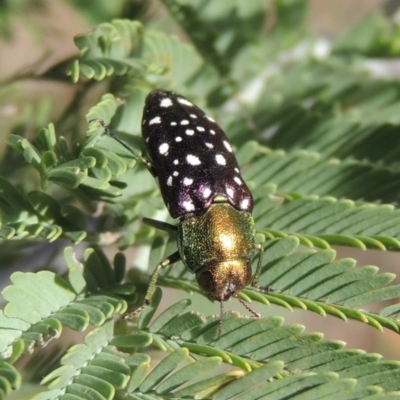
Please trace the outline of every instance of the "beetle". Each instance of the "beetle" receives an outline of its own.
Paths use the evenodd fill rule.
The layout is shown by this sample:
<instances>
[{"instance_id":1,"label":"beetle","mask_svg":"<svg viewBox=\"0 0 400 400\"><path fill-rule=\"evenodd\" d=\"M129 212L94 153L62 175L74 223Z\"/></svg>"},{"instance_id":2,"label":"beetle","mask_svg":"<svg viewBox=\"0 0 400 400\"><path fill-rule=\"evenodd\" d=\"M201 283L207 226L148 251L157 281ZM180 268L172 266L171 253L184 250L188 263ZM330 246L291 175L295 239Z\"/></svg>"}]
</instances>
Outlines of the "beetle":
<instances>
[{"instance_id":1,"label":"beetle","mask_svg":"<svg viewBox=\"0 0 400 400\"><path fill-rule=\"evenodd\" d=\"M148 158L140 156L109 131L107 131L137 158L142 161L153 176L157 178L162 196L172 218L178 218L180 223L176 226L146 218L143 221L159 229L177 232L177 244L178 250L159 264L153 273L143 306L129 315L136 314L149 304L155 289L158 276L162 268L181 260L188 270L195 274L198 285L210 300L219 301L221 310L220 325L223 317L223 302L234 296L256 317L261 317L236 295L249 284L256 286L261 267L263 251L262 246L255 243L255 224L252 216L253 202L252 194L241 176L239 167L231 146L226 135L216 122L202 110L184 97L174 92L162 90L154 90L148 94L145 103L142 120L142 134L145 144ZM251 262L258 249L259 258L256 272L252 278Z\"/></svg>"}]
</instances>

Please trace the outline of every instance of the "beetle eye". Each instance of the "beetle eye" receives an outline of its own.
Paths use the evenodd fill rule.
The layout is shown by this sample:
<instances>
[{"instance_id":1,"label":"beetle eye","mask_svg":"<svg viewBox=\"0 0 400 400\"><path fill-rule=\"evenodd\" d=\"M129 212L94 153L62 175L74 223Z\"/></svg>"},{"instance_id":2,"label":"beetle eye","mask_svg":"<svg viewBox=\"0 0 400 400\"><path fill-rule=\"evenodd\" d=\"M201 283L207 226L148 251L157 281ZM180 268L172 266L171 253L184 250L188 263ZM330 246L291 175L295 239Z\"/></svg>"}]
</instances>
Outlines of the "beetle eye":
<instances>
[{"instance_id":1,"label":"beetle eye","mask_svg":"<svg viewBox=\"0 0 400 400\"><path fill-rule=\"evenodd\" d=\"M205 271L200 273L195 277L201 289L205 291L207 293L211 293L215 291L214 279L212 274L208 271Z\"/></svg>"}]
</instances>

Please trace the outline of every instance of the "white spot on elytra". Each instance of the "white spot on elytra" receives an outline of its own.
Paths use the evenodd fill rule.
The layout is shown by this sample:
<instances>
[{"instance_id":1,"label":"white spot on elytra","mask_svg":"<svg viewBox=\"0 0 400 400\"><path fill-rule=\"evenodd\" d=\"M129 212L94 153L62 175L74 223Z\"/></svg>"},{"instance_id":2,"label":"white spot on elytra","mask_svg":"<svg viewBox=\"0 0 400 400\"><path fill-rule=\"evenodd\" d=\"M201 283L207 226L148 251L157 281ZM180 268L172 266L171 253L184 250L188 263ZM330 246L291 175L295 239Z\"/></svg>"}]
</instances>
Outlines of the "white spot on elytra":
<instances>
[{"instance_id":1,"label":"white spot on elytra","mask_svg":"<svg viewBox=\"0 0 400 400\"><path fill-rule=\"evenodd\" d=\"M230 196L228 197L232 197L234 196L234 192L232 188L228 187L226 188L227 194Z\"/></svg>"},{"instance_id":2,"label":"white spot on elytra","mask_svg":"<svg viewBox=\"0 0 400 400\"><path fill-rule=\"evenodd\" d=\"M173 162L174 165L178 165L179 164L179 160L177 159L176 158Z\"/></svg>"},{"instance_id":3,"label":"white spot on elytra","mask_svg":"<svg viewBox=\"0 0 400 400\"><path fill-rule=\"evenodd\" d=\"M177 142L181 142L182 141L182 137L178 136L175 138L176 143Z\"/></svg>"},{"instance_id":4,"label":"white spot on elytra","mask_svg":"<svg viewBox=\"0 0 400 400\"><path fill-rule=\"evenodd\" d=\"M178 98L178 102L184 105L191 106L193 106L193 104L187 100L183 98Z\"/></svg>"},{"instance_id":5,"label":"white spot on elytra","mask_svg":"<svg viewBox=\"0 0 400 400\"><path fill-rule=\"evenodd\" d=\"M210 132L212 135L215 135L215 131L211 129Z\"/></svg>"},{"instance_id":6,"label":"white spot on elytra","mask_svg":"<svg viewBox=\"0 0 400 400\"><path fill-rule=\"evenodd\" d=\"M242 209L247 209L249 206L249 199L246 199L242 200L242 201L240 205Z\"/></svg>"},{"instance_id":7,"label":"white spot on elytra","mask_svg":"<svg viewBox=\"0 0 400 400\"><path fill-rule=\"evenodd\" d=\"M189 186L193 183L193 179L185 177L183 181L183 183L185 186Z\"/></svg>"},{"instance_id":8,"label":"white spot on elytra","mask_svg":"<svg viewBox=\"0 0 400 400\"><path fill-rule=\"evenodd\" d=\"M213 144L206 142L205 141L205 145L209 148L213 148L214 147Z\"/></svg>"},{"instance_id":9,"label":"white spot on elytra","mask_svg":"<svg viewBox=\"0 0 400 400\"><path fill-rule=\"evenodd\" d=\"M187 120L183 120L179 123L182 125L188 125L189 123L189 121Z\"/></svg>"},{"instance_id":10,"label":"white spot on elytra","mask_svg":"<svg viewBox=\"0 0 400 400\"><path fill-rule=\"evenodd\" d=\"M211 189L207 187L203 190L203 196L204 198L208 198L211 194Z\"/></svg>"},{"instance_id":11,"label":"white spot on elytra","mask_svg":"<svg viewBox=\"0 0 400 400\"><path fill-rule=\"evenodd\" d=\"M172 176L169 176L168 181L167 179L167 184L168 186L172 186L172 180L173 180Z\"/></svg>"},{"instance_id":12,"label":"white spot on elytra","mask_svg":"<svg viewBox=\"0 0 400 400\"><path fill-rule=\"evenodd\" d=\"M146 122L145 118L142 122L142 124L143 126Z\"/></svg>"},{"instance_id":13,"label":"white spot on elytra","mask_svg":"<svg viewBox=\"0 0 400 400\"><path fill-rule=\"evenodd\" d=\"M206 130L201 126L197 126L196 129L201 132L204 132Z\"/></svg>"},{"instance_id":14,"label":"white spot on elytra","mask_svg":"<svg viewBox=\"0 0 400 400\"><path fill-rule=\"evenodd\" d=\"M225 140L224 139L223 143L226 148L229 152L232 152L232 148L230 144Z\"/></svg>"},{"instance_id":15,"label":"white spot on elytra","mask_svg":"<svg viewBox=\"0 0 400 400\"><path fill-rule=\"evenodd\" d=\"M177 124L177 123L173 121L173 122L170 123L171 126L176 126Z\"/></svg>"},{"instance_id":16,"label":"white spot on elytra","mask_svg":"<svg viewBox=\"0 0 400 400\"><path fill-rule=\"evenodd\" d=\"M149 125L156 124L162 123L161 122L161 118L158 116L155 117L149 121Z\"/></svg>"},{"instance_id":17,"label":"white spot on elytra","mask_svg":"<svg viewBox=\"0 0 400 400\"><path fill-rule=\"evenodd\" d=\"M212 118L207 115L206 116L206 117L209 121L214 122L215 122Z\"/></svg>"},{"instance_id":18,"label":"white spot on elytra","mask_svg":"<svg viewBox=\"0 0 400 400\"><path fill-rule=\"evenodd\" d=\"M160 103L160 107L169 107L173 105L172 100L169 98L166 98L162 99Z\"/></svg>"},{"instance_id":19,"label":"white spot on elytra","mask_svg":"<svg viewBox=\"0 0 400 400\"><path fill-rule=\"evenodd\" d=\"M173 177L174 175L175 177L179 175L179 172L178 171L174 171L173 173Z\"/></svg>"},{"instance_id":20,"label":"white spot on elytra","mask_svg":"<svg viewBox=\"0 0 400 400\"><path fill-rule=\"evenodd\" d=\"M215 157L215 158L218 164L222 165L226 165L226 159L222 156L224 155L218 154Z\"/></svg>"},{"instance_id":21,"label":"white spot on elytra","mask_svg":"<svg viewBox=\"0 0 400 400\"><path fill-rule=\"evenodd\" d=\"M162 154L166 154L168 152L169 146L167 143L164 143L159 146L159 153Z\"/></svg>"},{"instance_id":22,"label":"white spot on elytra","mask_svg":"<svg viewBox=\"0 0 400 400\"><path fill-rule=\"evenodd\" d=\"M190 117L195 119L198 117L194 114L190 114Z\"/></svg>"},{"instance_id":23,"label":"white spot on elytra","mask_svg":"<svg viewBox=\"0 0 400 400\"><path fill-rule=\"evenodd\" d=\"M190 136L194 135L194 130L190 129L187 129L185 132L186 134Z\"/></svg>"},{"instance_id":24,"label":"white spot on elytra","mask_svg":"<svg viewBox=\"0 0 400 400\"><path fill-rule=\"evenodd\" d=\"M240 172L238 168L234 168L234 171L238 173Z\"/></svg>"},{"instance_id":25,"label":"white spot on elytra","mask_svg":"<svg viewBox=\"0 0 400 400\"><path fill-rule=\"evenodd\" d=\"M145 143L148 143L150 138L148 136L145 141L147 142Z\"/></svg>"},{"instance_id":26,"label":"white spot on elytra","mask_svg":"<svg viewBox=\"0 0 400 400\"><path fill-rule=\"evenodd\" d=\"M186 159L189 164L195 166L200 165L201 163L200 159L196 156L190 154L188 155L187 155Z\"/></svg>"},{"instance_id":27,"label":"white spot on elytra","mask_svg":"<svg viewBox=\"0 0 400 400\"><path fill-rule=\"evenodd\" d=\"M195 208L191 200L187 200L189 201L184 201L182 204L184 208L188 211L194 211Z\"/></svg>"},{"instance_id":28,"label":"white spot on elytra","mask_svg":"<svg viewBox=\"0 0 400 400\"><path fill-rule=\"evenodd\" d=\"M235 176L234 179L234 180L238 185L242 185L242 182L240 178Z\"/></svg>"}]
</instances>

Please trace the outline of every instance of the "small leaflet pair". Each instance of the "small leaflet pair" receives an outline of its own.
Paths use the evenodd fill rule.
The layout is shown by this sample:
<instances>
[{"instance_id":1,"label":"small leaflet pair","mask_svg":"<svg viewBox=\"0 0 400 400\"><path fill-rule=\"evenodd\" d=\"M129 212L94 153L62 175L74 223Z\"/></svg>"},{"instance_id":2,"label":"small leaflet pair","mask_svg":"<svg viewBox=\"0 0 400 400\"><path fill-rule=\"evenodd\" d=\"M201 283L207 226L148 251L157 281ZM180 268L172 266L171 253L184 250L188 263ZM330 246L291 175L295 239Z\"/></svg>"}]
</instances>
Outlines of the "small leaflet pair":
<instances>
[{"instance_id":1,"label":"small leaflet pair","mask_svg":"<svg viewBox=\"0 0 400 400\"><path fill-rule=\"evenodd\" d=\"M252 195L241 176L237 161L227 137L218 124L203 111L185 98L173 92L161 90L154 90L147 96L144 108L142 122L142 133L149 159L144 158L137 154L108 130L100 120L107 132L144 163L152 175L158 179L162 196L171 216L180 220L177 226L145 218L144 222L160 229L177 232L177 244L178 250L159 264L152 276L143 306L127 317L138 313L149 304L153 295L160 270L165 267L180 260L196 277L198 285L207 295L209 299L219 301L221 310L219 336L221 336L223 313L223 302L234 296L256 317L261 317L236 295L249 284L255 286L260 273L263 250L261 246L255 243L255 227L252 215L253 203ZM260 253L256 272L252 278L251 262L257 250Z\"/></svg>"}]
</instances>

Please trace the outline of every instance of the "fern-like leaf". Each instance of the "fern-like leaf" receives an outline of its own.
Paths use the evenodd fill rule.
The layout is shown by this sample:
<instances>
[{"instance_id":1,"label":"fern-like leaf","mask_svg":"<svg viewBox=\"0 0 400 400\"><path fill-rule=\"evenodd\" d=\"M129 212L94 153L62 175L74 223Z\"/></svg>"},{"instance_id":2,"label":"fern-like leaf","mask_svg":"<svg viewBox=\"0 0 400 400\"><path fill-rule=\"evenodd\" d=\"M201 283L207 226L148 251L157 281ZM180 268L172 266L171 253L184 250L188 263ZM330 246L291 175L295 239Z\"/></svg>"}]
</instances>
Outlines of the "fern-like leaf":
<instances>
[{"instance_id":1,"label":"fern-like leaf","mask_svg":"<svg viewBox=\"0 0 400 400\"><path fill-rule=\"evenodd\" d=\"M25 352L31 352L36 347L42 347L50 341L58 338L62 330L62 326L66 326L73 330L82 331L86 329L89 323L96 326L102 326L112 315L122 313L127 309L126 301L119 295L130 296L134 289L131 285L120 285L124 261L117 257L114 270L101 252L88 249L85 253L85 268L73 258L72 249L68 248L66 252L66 258L70 268L70 283L50 271L43 271L36 273L28 273L16 272L11 278L13 285L6 287L2 293L4 298L8 303L0 317L1 321L0 350L4 358L15 357L13 346L19 340L23 340Z\"/></svg>"}]
</instances>

